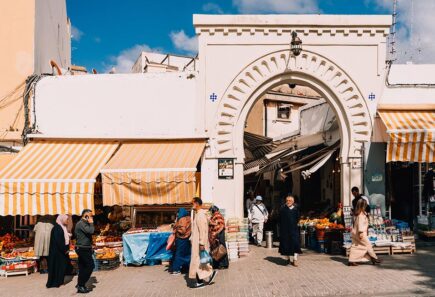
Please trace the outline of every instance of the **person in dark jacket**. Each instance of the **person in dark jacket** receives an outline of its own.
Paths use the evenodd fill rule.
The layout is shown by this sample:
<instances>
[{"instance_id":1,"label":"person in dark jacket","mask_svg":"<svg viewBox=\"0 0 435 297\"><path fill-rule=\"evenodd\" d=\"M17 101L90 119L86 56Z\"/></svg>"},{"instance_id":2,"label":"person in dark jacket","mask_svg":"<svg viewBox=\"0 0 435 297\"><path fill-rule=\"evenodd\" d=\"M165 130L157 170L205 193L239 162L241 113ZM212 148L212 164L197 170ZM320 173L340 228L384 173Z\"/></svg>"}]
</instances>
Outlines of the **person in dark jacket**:
<instances>
[{"instance_id":1,"label":"person in dark jacket","mask_svg":"<svg viewBox=\"0 0 435 297\"><path fill-rule=\"evenodd\" d=\"M68 216L66 215L59 215L56 220L56 224L54 226L51 231L50 244L49 250L48 265L48 279L46 285L47 289L48 288L58 287L64 284L64 278L69 266L71 265L68 253L69 249L70 234L67 232Z\"/></svg>"},{"instance_id":2,"label":"person in dark jacket","mask_svg":"<svg viewBox=\"0 0 435 297\"><path fill-rule=\"evenodd\" d=\"M298 266L297 262L298 254L301 253L300 244L300 236L298 226L300 216L298 207L294 203L294 197L289 195L286 199L286 204L281 207L280 214L280 242L279 251L281 255L288 257L289 265Z\"/></svg>"},{"instance_id":3,"label":"person in dark jacket","mask_svg":"<svg viewBox=\"0 0 435 297\"><path fill-rule=\"evenodd\" d=\"M82 210L82 217L76 225L75 229L76 241L76 252L78 256L78 266L79 270L78 281L76 288L78 293L87 293L91 291L86 286L87 281L89 280L93 270L95 269L94 262L92 256L93 255L92 244L92 236L95 230L94 228L92 211L88 209Z\"/></svg>"},{"instance_id":4,"label":"person in dark jacket","mask_svg":"<svg viewBox=\"0 0 435 297\"><path fill-rule=\"evenodd\" d=\"M360 195L359 188L357 187L353 187L351 190L352 194L354 197L354 198L352 201L352 212L354 215L356 207L356 206L358 202L360 199L364 199L366 201L367 205L367 206L365 210L366 214L369 215L371 210L370 205L369 199L365 196L361 194Z\"/></svg>"}]
</instances>

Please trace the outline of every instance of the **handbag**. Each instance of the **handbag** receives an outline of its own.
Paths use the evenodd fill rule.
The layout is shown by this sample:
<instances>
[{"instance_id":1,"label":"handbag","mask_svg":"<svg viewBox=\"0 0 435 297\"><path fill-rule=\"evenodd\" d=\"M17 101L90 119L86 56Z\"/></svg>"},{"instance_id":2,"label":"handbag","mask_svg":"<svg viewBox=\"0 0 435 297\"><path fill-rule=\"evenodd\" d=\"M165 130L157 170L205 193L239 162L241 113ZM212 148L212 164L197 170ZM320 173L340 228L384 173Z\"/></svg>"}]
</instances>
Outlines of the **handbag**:
<instances>
[{"instance_id":1,"label":"handbag","mask_svg":"<svg viewBox=\"0 0 435 297\"><path fill-rule=\"evenodd\" d=\"M168 238L166 248L166 250L171 250L175 243L175 238L176 240L175 233L172 233Z\"/></svg>"},{"instance_id":2,"label":"handbag","mask_svg":"<svg viewBox=\"0 0 435 297\"><path fill-rule=\"evenodd\" d=\"M219 261L220 260L227 254L227 250L225 246L223 244L219 243L218 245L211 250L211 256L215 261Z\"/></svg>"}]
</instances>

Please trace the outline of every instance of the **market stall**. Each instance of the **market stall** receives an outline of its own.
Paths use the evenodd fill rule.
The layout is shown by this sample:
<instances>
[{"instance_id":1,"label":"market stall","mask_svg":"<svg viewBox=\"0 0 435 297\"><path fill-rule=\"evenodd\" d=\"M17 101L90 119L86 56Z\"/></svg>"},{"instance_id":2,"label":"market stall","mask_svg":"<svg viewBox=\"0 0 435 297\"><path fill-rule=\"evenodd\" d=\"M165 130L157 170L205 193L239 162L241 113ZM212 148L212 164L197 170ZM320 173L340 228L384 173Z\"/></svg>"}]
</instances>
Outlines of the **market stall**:
<instances>
[{"instance_id":1,"label":"market stall","mask_svg":"<svg viewBox=\"0 0 435 297\"><path fill-rule=\"evenodd\" d=\"M199 195L200 174L196 171L204 149L205 143L203 139L193 139L189 140L165 140L126 142L122 144L114 156L101 170L103 187L103 205L108 206L118 206L129 209L132 228L122 235L124 265L152 265L162 261L168 261L172 256L171 251L166 251L166 242L172 230L170 224L175 222L177 210L181 207L190 208L190 203L193 197Z\"/></svg>"}]
</instances>

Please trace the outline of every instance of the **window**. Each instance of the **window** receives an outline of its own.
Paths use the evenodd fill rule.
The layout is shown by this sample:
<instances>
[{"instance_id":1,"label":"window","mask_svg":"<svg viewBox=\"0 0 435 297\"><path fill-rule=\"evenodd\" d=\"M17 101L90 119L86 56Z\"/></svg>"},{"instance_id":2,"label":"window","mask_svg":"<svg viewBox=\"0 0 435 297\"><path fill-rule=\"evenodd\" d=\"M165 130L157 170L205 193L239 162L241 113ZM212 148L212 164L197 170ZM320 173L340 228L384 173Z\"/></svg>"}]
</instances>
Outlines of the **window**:
<instances>
[{"instance_id":1,"label":"window","mask_svg":"<svg viewBox=\"0 0 435 297\"><path fill-rule=\"evenodd\" d=\"M285 103L277 103L277 119L280 120L290 120L291 106L291 104Z\"/></svg>"}]
</instances>

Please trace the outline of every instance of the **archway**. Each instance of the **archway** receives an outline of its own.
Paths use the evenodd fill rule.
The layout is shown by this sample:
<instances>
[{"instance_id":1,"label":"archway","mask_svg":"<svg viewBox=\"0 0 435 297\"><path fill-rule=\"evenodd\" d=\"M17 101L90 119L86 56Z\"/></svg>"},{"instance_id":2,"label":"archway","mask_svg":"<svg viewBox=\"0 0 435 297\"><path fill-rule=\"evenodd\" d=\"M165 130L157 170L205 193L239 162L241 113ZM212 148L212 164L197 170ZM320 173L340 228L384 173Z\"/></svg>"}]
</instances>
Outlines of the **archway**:
<instances>
[{"instance_id":1,"label":"archway","mask_svg":"<svg viewBox=\"0 0 435 297\"><path fill-rule=\"evenodd\" d=\"M310 51L305 51L298 57L291 56L289 50L280 50L261 57L244 68L233 80L226 90L219 105L215 119L215 130L210 141L212 153L217 158L235 158L235 197L243 197L243 168L244 157L243 142L244 124L248 114L257 99L268 90L279 84L290 82L307 86L313 89L324 97L336 114L340 128L341 138L340 160L341 168L341 196L345 205L350 205L350 188L355 185L360 187L362 182L361 161L364 142L369 141L371 136L372 126L369 110L361 93L351 77L338 65L321 55ZM241 215L243 199L235 199L235 214Z\"/></svg>"}]
</instances>

